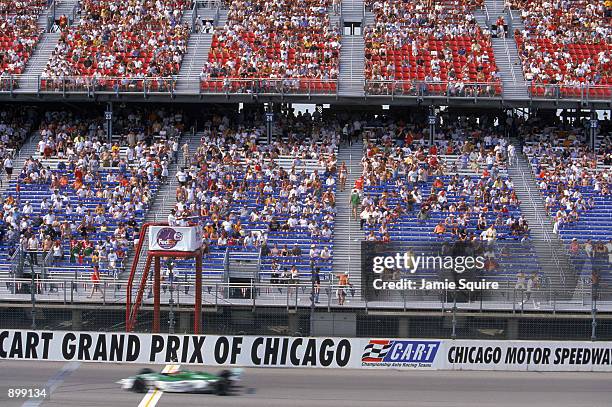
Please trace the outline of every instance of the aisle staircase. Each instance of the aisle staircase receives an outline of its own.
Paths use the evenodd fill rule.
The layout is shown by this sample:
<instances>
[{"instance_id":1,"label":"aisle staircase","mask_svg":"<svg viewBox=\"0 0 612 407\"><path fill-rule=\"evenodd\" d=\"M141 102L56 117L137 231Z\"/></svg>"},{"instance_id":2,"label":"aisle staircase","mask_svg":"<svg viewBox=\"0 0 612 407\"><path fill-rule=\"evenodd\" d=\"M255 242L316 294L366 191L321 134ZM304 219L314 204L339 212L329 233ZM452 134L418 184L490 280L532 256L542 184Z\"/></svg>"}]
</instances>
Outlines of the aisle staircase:
<instances>
[{"instance_id":1,"label":"aisle staircase","mask_svg":"<svg viewBox=\"0 0 612 407\"><path fill-rule=\"evenodd\" d=\"M351 212L350 199L352 188L356 181L361 175L361 167L360 163L363 155L363 142L360 140L351 146L344 145L340 149L338 155L338 168L342 162L346 162L348 172L346 186L345 190L341 192L338 185L336 196L336 214L334 232L333 271L336 276L349 271L350 279L358 293L361 283L361 245L360 243L363 239L363 233L359 228L359 221L351 219ZM348 297L348 302L352 299Z\"/></svg>"},{"instance_id":2,"label":"aisle staircase","mask_svg":"<svg viewBox=\"0 0 612 407\"><path fill-rule=\"evenodd\" d=\"M484 30L486 29L491 30L491 25L496 23L498 17L503 16L508 26L507 38L492 38L492 46L496 64L499 70L503 87L503 98L512 101L521 101L528 100L529 96L523 73L521 62L515 40L512 38L513 26L512 16L517 13L512 14L505 9L504 0L485 0L484 8L474 10L474 15L479 26Z\"/></svg>"},{"instance_id":3,"label":"aisle staircase","mask_svg":"<svg viewBox=\"0 0 612 407\"><path fill-rule=\"evenodd\" d=\"M554 290L558 290L558 299L570 298L578 280L576 272L560 239L552 231L552 222L550 217L546 215L544 203L529 163L524 154L518 153L518 163L509 167L508 172L514 183L514 187L518 198L521 202L520 206L521 212L530 226L530 237L541 267L544 274ZM512 141L519 153L520 147L517 140Z\"/></svg>"},{"instance_id":4,"label":"aisle staircase","mask_svg":"<svg viewBox=\"0 0 612 407\"><path fill-rule=\"evenodd\" d=\"M177 80L176 93L198 93L200 85L200 74L205 63L208 59L214 33L192 32L189 37L187 45L187 51L183 59ZM183 14L182 22L191 25L194 18L193 14L196 13L196 18L208 20L212 20L215 28L224 26L227 20L228 10L209 7L207 8L193 8Z\"/></svg>"},{"instance_id":5,"label":"aisle staircase","mask_svg":"<svg viewBox=\"0 0 612 407\"><path fill-rule=\"evenodd\" d=\"M40 14L37 24L40 32L42 32L40 40L27 63L22 76L19 81L19 88L16 92L23 91L32 92L38 90L38 76L42 73L56 46L60 37L60 32L47 32L49 20L53 18L54 12L56 18L65 15L72 19L72 24L78 23L79 15L73 13L78 4L78 0L56 0L44 12Z\"/></svg>"},{"instance_id":6,"label":"aisle staircase","mask_svg":"<svg viewBox=\"0 0 612 407\"><path fill-rule=\"evenodd\" d=\"M485 0L483 7L474 11L474 15L478 23L482 26L481 23L486 21L490 27L491 24L494 24L499 16L504 16L506 23L508 20L505 8L504 0Z\"/></svg>"},{"instance_id":7,"label":"aisle staircase","mask_svg":"<svg viewBox=\"0 0 612 407\"><path fill-rule=\"evenodd\" d=\"M363 36L353 36L343 35L341 40L340 63L339 74L338 93L340 97L347 97L364 96L365 74L364 76L365 62L365 45Z\"/></svg>"},{"instance_id":8,"label":"aisle staircase","mask_svg":"<svg viewBox=\"0 0 612 407\"><path fill-rule=\"evenodd\" d=\"M364 4L363 0L345 0L341 2L341 15L342 19L345 23L352 22L357 23L361 23L363 19L364 13Z\"/></svg>"},{"instance_id":9,"label":"aisle staircase","mask_svg":"<svg viewBox=\"0 0 612 407\"><path fill-rule=\"evenodd\" d=\"M528 89L525 80L517 47L513 38L492 38L492 45L496 63L500 73L503 87L503 98L509 100L516 101L529 99Z\"/></svg>"},{"instance_id":10,"label":"aisle staircase","mask_svg":"<svg viewBox=\"0 0 612 407\"><path fill-rule=\"evenodd\" d=\"M520 33L521 32L525 29L525 26L519 10L510 9L509 11L510 21L509 19L512 36L517 29Z\"/></svg>"},{"instance_id":11,"label":"aisle staircase","mask_svg":"<svg viewBox=\"0 0 612 407\"><path fill-rule=\"evenodd\" d=\"M55 0L48 9L47 16L52 18L54 9L53 4L55 4L55 18L58 19L62 15L66 16L71 20L73 25L78 22L80 17L78 13L75 13L75 10L78 10L79 6L79 0ZM39 27L40 25L40 19L39 21Z\"/></svg>"},{"instance_id":12,"label":"aisle staircase","mask_svg":"<svg viewBox=\"0 0 612 407\"><path fill-rule=\"evenodd\" d=\"M204 33L191 33L188 41L187 50L182 62L178 77L176 92L180 92L197 93L200 85L200 74L205 62L207 61L212 41L212 34Z\"/></svg>"},{"instance_id":13,"label":"aisle staircase","mask_svg":"<svg viewBox=\"0 0 612 407\"><path fill-rule=\"evenodd\" d=\"M38 78L45 68L57 44L60 37L60 33L44 33L41 40L38 44L28 61L22 76L19 81L19 90L30 92L38 91Z\"/></svg>"}]
</instances>

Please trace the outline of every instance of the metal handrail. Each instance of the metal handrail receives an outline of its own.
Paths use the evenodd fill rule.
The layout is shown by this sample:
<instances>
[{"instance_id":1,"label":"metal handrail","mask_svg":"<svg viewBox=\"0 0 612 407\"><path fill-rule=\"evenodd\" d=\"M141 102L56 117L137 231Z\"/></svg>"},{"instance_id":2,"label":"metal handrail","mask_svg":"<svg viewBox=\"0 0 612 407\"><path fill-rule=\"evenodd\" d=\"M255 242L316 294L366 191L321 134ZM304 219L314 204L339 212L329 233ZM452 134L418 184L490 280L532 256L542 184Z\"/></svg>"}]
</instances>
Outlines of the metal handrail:
<instances>
[{"instance_id":1,"label":"metal handrail","mask_svg":"<svg viewBox=\"0 0 612 407\"><path fill-rule=\"evenodd\" d=\"M22 267L23 252L23 248L19 245L18 245L14 253L10 256L9 261L11 265L11 272L13 276L14 277L20 274L20 272L19 268Z\"/></svg>"},{"instance_id":2,"label":"metal handrail","mask_svg":"<svg viewBox=\"0 0 612 407\"><path fill-rule=\"evenodd\" d=\"M239 94L256 95L260 94L299 95L338 95L338 79L301 78L295 77L293 78L218 78L200 79L200 87L199 92L202 94ZM316 85L320 85L319 89Z\"/></svg>"},{"instance_id":3,"label":"metal handrail","mask_svg":"<svg viewBox=\"0 0 612 407\"><path fill-rule=\"evenodd\" d=\"M519 170L524 185L527 190L529 198L529 202L535 214L536 220L540 226L544 236L544 240L548 247L550 253L551 253L553 261L560 273L560 278L562 283L565 284L566 280L566 274L569 270L562 266L561 262L557 253L557 248L550 236L548 228L550 226L546 224L544 217L538 212L536 203L534 199L535 193L533 193L530 184L526 178L525 171L519 166ZM534 175L530 171L530 176ZM535 192L540 195L540 191Z\"/></svg>"},{"instance_id":4,"label":"metal handrail","mask_svg":"<svg viewBox=\"0 0 612 407\"><path fill-rule=\"evenodd\" d=\"M230 276L229 267L229 257L230 249L231 248L227 247L224 254L223 266L224 272L224 278L225 282L229 282L229 274Z\"/></svg>"},{"instance_id":5,"label":"metal handrail","mask_svg":"<svg viewBox=\"0 0 612 407\"><path fill-rule=\"evenodd\" d=\"M130 77L112 76L104 77L82 76L66 76L54 78L47 78L40 75L6 74L0 75L0 93L19 94L60 94L66 96L73 93L84 93L93 98L96 94L141 94L145 97L151 94L167 94L174 97L179 79L178 75L162 77ZM193 94L218 93L228 95L238 93L250 94L311 95L338 95L338 79L298 78L283 78L279 79L267 78L217 78L203 79L194 75L194 77L180 80L199 85L198 90L187 92ZM367 96L441 97L452 98L456 97L477 98L499 98L503 89L502 82L425 81L421 80L378 80L367 79L364 86ZM534 100L575 100L585 104L596 102L612 103L612 85L599 85L585 84L574 86L554 84L543 84L532 81L515 81L515 83L524 83L529 89L529 99ZM473 95L460 95L449 93L449 85L463 84L466 90L477 92ZM301 89L282 85L297 82L305 84ZM232 89L232 83L245 83L244 89ZM431 91L430 85L440 85L446 89ZM316 89L316 83L331 85L326 89ZM38 83L34 89L27 86L21 88L24 83ZM533 88L545 90L542 97L536 94ZM218 85L205 89L201 88L205 83ZM408 89L403 85L415 85L413 90ZM517 74L511 64L511 69L515 79Z\"/></svg>"},{"instance_id":6,"label":"metal handrail","mask_svg":"<svg viewBox=\"0 0 612 407\"><path fill-rule=\"evenodd\" d=\"M365 81L365 90L368 97L378 96L405 97L416 97L420 98L431 97L473 99L475 103L479 99L488 99L494 97L501 97L503 90L503 85L501 81L497 82L472 82L454 81L456 82L442 81L406 80L374 80L370 79Z\"/></svg>"},{"instance_id":7,"label":"metal handrail","mask_svg":"<svg viewBox=\"0 0 612 407\"><path fill-rule=\"evenodd\" d=\"M43 276L47 276L48 274L48 269L51 263L52 255L52 250L49 250L44 257L43 262L42 271L43 269Z\"/></svg>"},{"instance_id":8,"label":"metal handrail","mask_svg":"<svg viewBox=\"0 0 612 407\"><path fill-rule=\"evenodd\" d=\"M156 83L162 83L167 85L171 85L170 89L173 89L176 84L177 76L155 77L144 77L136 76L132 77L112 76L102 76L98 77L88 76L75 76L69 75L55 78L39 75L38 78L39 85L38 92L58 92L60 89L53 85L61 84L63 92L71 92L66 86L70 87L74 86L82 89L76 90L71 90L74 92L91 91L95 92L104 91L96 88L100 86L110 86L113 92L126 92L120 89L121 86L142 85L142 91L147 92L151 92L147 85L151 86ZM50 83L55 90L49 90L44 88ZM15 75L21 80L28 78L27 76ZM0 85L2 82L2 78L0 78ZM36 76L29 76L31 78Z\"/></svg>"},{"instance_id":9,"label":"metal handrail","mask_svg":"<svg viewBox=\"0 0 612 407\"><path fill-rule=\"evenodd\" d=\"M196 26L197 13L198 5L197 7L197 2L194 2L191 9L192 13L191 20L191 31L192 33L195 32Z\"/></svg>"},{"instance_id":10,"label":"metal handrail","mask_svg":"<svg viewBox=\"0 0 612 407\"><path fill-rule=\"evenodd\" d=\"M502 309L514 312L523 312L538 309L553 313L559 310L591 311L591 304L596 295L600 297L598 301L598 310L612 310L612 288L600 287L595 294L588 280L581 280L577 287L571 290L561 286L553 286L550 280L543 278L541 285L529 290L510 281L501 283L494 299L483 299L480 290L473 291L478 294L463 303L454 303L453 290L437 289L427 290L427 294L410 292L398 293L396 297L376 299L368 298L360 287L335 285L329 278L320 291L324 299L317 308L331 311L332 307L343 307L336 303L338 290L344 290L351 304L343 306L356 308L421 309L447 310L452 306L454 310L492 310ZM15 278L0 278L0 297L5 301L29 302L34 296L36 302L52 302L66 305L99 304L124 304L127 300L124 281L102 276L100 283L93 283L87 275L68 278ZM311 282L305 279L300 282L288 278L273 284L269 282L227 283L216 281L204 281L202 287L202 302L209 306L227 305L278 306L294 309L312 306L306 298L311 298L312 292ZM177 306L194 304L195 294L193 281L162 281L162 297L167 300L172 292ZM148 281L144 289L148 293L152 293L153 281ZM147 295L142 301L147 306L152 306L152 298ZM98 288L97 295L92 298L94 287Z\"/></svg>"},{"instance_id":11,"label":"metal handrail","mask_svg":"<svg viewBox=\"0 0 612 407\"><path fill-rule=\"evenodd\" d=\"M509 64L513 80L513 82L517 83L517 78L514 69L514 64L513 64L511 59L509 50L508 45L508 41L506 41L506 38L503 39L506 56L507 59Z\"/></svg>"},{"instance_id":12,"label":"metal handrail","mask_svg":"<svg viewBox=\"0 0 612 407\"><path fill-rule=\"evenodd\" d=\"M485 3L483 8L485 13L486 23L487 29L489 29L489 31L491 27L491 23L490 16L488 8L486 4Z\"/></svg>"}]
</instances>

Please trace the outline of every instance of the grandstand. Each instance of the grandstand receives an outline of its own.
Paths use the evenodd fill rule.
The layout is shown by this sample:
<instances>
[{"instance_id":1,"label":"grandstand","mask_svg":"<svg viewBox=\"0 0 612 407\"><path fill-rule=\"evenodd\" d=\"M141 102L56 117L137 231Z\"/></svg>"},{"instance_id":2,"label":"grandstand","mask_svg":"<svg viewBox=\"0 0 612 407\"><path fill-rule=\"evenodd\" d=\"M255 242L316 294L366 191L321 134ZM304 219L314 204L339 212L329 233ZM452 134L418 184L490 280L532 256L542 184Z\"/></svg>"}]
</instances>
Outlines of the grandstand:
<instances>
[{"instance_id":1,"label":"grandstand","mask_svg":"<svg viewBox=\"0 0 612 407\"><path fill-rule=\"evenodd\" d=\"M367 240L380 240L408 244L414 252L426 251L433 241L452 241L489 232L490 226L495 232L497 246L494 250L497 264L489 266L480 277L499 282L507 288L515 284L517 268L530 275L541 272L536 254L530 244L528 222L523 218L512 180L507 177L505 158L497 157L493 165L487 163L487 157L505 147L504 139L493 133L493 137L468 169L466 164L459 163L456 175L446 175L452 164L461 160L447 140L440 141L437 146L426 152L418 148L419 141L423 136L417 133L411 143L402 142L402 147L387 144L390 140L371 134L367 148L363 176L365 180L362 219L367 216L363 229ZM475 137L462 141L461 137L453 143L462 144L461 151L464 155L488 135L478 128L470 130ZM414 276L437 281L441 276L429 270L423 270ZM393 173L387 174L377 173L373 168L382 168ZM385 143L392 153L388 157L383 153ZM429 176L423 169L432 168L435 176ZM453 154L436 155L437 149ZM411 150L416 152L406 156L406 152Z\"/></svg>"},{"instance_id":2,"label":"grandstand","mask_svg":"<svg viewBox=\"0 0 612 407\"><path fill-rule=\"evenodd\" d=\"M166 108L132 108L117 114L115 133L108 143L100 112L39 111L38 129L23 148L29 155L4 189L6 207L11 216L4 221L13 239L6 239L7 261L5 276L25 271L18 266L33 250L46 278L87 282L94 265L111 284L122 284L133 261L142 269L147 254L132 251L142 223L162 221L177 226L195 221L204 227L204 278L211 296L226 284L262 285L257 294L262 300L281 301L294 284L311 282L314 270L327 289L328 301L332 301L333 288L348 271L355 291L351 303L372 305L377 302L359 296L366 282L358 271L363 260L359 241L409 244L410 250L431 253L431 242L469 240L493 242L495 246L487 249L493 259L479 277L498 282L504 291L485 296L491 307L510 307L508 293L516 290L517 274L537 275L543 291L590 286L593 267L583 268L586 252L573 253L566 248L575 236L587 252L587 239L601 241L597 231L609 226L607 173L594 170L591 183L582 180L580 219L570 219L575 208L566 206L567 220L559 222L559 196L549 206L546 195L559 191L556 177L545 185L539 180L552 172L555 154L567 153L567 140L572 140L576 161L587 148L581 133L547 128L545 132L531 122L520 125L525 155L513 162L508 150L520 148L501 123L492 127L485 123L500 120L491 116L478 123L468 116L442 113L433 144L429 143L431 129L413 116L406 122L397 115L368 115L359 119L324 119L321 115L280 113L268 143L263 111L250 109L241 113L198 116L201 122L187 130L183 112ZM184 285L193 282L194 260L174 260L172 277ZM432 293L410 299L417 306L436 305L440 295ZM406 298L390 296L378 306L406 305ZM445 277L429 269L412 277L439 280ZM362 196L356 215L348 203L355 191ZM543 206L556 222L554 227L536 212ZM309 291L304 288L293 295L306 305ZM541 199L532 195L538 188L545 194ZM558 295L570 301L571 295L567 292ZM557 147L546 147L551 139Z\"/></svg>"},{"instance_id":3,"label":"grandstand","mask_svg":"<svg viewBox=\"0 0 612 407\"><path fill-rule=\"evenodd\" d=\"M129 17L131 11L112 2L69 1L40 3L25 12L7 1L7 17L15 27L6 32L2 43L11 52L4 57L0 97L40 97L48 101L68 98L86 100L101 95L114 95L120 99L136 101L144 96L162 102L170 99L248 102L261 95L276 101L287 99L296 102L317 98L326 103L339 100L361 103L373 98L379 103L406 104L475 104L507 107L584 104L605 108L610 102L610 16L604 0L593 4L578 2L568 9L544 7L542 1L425 1L412 3L348 0L334 6L328 1L244 4L239 2L205 1L164 1L152 5L140 1L138 17ZM551 27L573 20L579 21L559 38L551 34ZM275 16L260 22L259 14ZM24 43L11 47L16 36ZM144 32L158 33L146 40ZM98 42L90 34L102 36Z\"/></svg>"},{"instance_id":4,"label":"grandstand","mask_svg":"<svg viewBox=\"0 0 612 407\"><path fill-rule=\"evenodd\" d=\"M67 0L47 3L2 2L4 24L0 40L1 68L0 107L0 152L3 213L0 224L0 298L30 300L15 279L32 274L51 281L42 298L57 302L94 302L81 287L90 287L94 268L100 271L108 292L102 301L124 305L126 283L139 283L148 253L148 236L139 234L144 224L197 225L203 229L204 304L304 308L314 303L313 284L324 308L439 310L458 300L446 290L370 297L366 293L371 282L364 272L364 247L395 247L435 255L458 242L472 242L487 258L487 268L473 278L498 282L501 290L459 299L467 310L589 311L595 297L609 309L611 274L610 110L612 106L610 8L604 1L547 4L540 1L460 0L404 1L237 1L137 0L126 5L110 1ZM181 286L181 305L193 304L194 259L174 259L163 263L164 287ZM410 277L441 282L447 275L423 268ZM567 25L572 28L562 32L554 28ZM174 292L165 289L163 302Z\"/></svg>"}]
</instances>

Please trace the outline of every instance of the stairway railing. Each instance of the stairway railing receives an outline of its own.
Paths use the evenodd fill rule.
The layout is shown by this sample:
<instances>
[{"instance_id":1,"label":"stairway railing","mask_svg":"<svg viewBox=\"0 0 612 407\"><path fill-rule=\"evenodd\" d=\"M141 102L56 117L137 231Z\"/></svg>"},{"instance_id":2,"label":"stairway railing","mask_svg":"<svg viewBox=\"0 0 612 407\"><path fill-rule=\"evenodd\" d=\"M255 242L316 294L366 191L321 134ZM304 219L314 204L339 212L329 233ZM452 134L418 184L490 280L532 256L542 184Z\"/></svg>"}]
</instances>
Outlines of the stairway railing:
<instances>
[{"instance_id":1,"label":"stairway railing","mask_svg":"<svg viewBox=\"0 0 612 407\"><path fill-rule=\"evenodd\" d=\"M514 69L514 65L510 56L510 54L508 46L508 42L506 38L503 39L505 54L506 52L506 58L507 58L514 84L515 83L517 83L516 75Z\"/></svg>"},{"instance_id":2,"label":"stairway railing","mask_svg":"<svg viewBox=\"0 0 612 407\"><path fill-rule=\"evenodd\" d=\"M191 33L194 33L196 28L196 26L198 3L196 2L194 2L192 7L191 10Z\"/></svg>"},{"instance_id":3,"label":"stairway railing","mask_svg":"<svg viewBox=\"0 0 612 407\"><path fill-rule=\"evenodd\" d=\"M541 214L537 205L534 199L534 196L540 196L539 190L534 192L531 187L531 182L534 182L531 171L529 172L530 178L528 179L524 170L521 166L517 166L524 186L527 191L529 202L534 214L536 220L544 236L544 240L551 255L553 261L559 272L561 282L564 286L568 278L566 278L569 271L562 263L558 252L558 248L551 237L549 231L550 223L549 225Z\"/></svg>"},{"instance_id":4,"label":"stairway railing","mask_svg":"<svg viewBox=\"0 0 612 407\"><path fill-rule=\"evenodd\" d=\"M562 269L568 274L575 274L575 266L571 260L571 256L568 251L562 240L558 236L553 234L551 240L551 241L554 246L554 250L553 255L557 258L564 259L566 266ZM534 173L530 170L529 174L533 182L537 182ZM541 191L537 190L538 196L542 197ZM549 219L547 216L546 218L547 222Z\"/></svg>"},{"instance_id":5,"label":"stairway railing","mask_svg":"<svg viewBox=\"0 0 612 407\"><path fill-rule=\"evenodd\" d=\"M485 20L486 26L489 30L491 26L491 21L489 12L488 8L486 4L485 3L483 9L485 16Z\"/></svg>"}]
</instances>

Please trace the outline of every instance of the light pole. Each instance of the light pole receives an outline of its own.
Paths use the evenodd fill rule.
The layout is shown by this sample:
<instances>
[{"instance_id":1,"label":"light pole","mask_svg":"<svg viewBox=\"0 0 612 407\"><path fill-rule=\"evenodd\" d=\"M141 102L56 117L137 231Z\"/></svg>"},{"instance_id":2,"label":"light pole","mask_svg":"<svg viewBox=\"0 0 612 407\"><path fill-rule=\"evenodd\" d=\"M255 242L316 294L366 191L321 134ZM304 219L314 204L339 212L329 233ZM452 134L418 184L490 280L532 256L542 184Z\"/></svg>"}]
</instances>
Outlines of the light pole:
<instances>
[{"instance_id":1,"label":"light pole","mask_svg":"<svg viewBox=\"0 0 612 407\"><path fill-rule=\"evenodd\" d=\"M30 251L29 262L30 265L31 283L30 289L31 293L31 317L32 321L31 328L32 330L36 330L36 310L35 279L35 274L33 260L33 256L36 255L33 251Z\"/></svg>"},{"instance_id":2,"label":"light pole","mask_svg":"<svg viewBox=\"0 0 612 407\"><path fill-rule=\"evenodd\" d=\"M109 148L112 144L112 134L113 128L112 130L113 109L112 102L108 102L107 105L107 110L105 111L105 115L107 131L107 137L109 145Z\"/></svg>"},{"instance_id":3,"label":"light pole","mask_svg":"<svg viewBox=\"0 0 612 407\"><path fill-rule=\"evenodd\" d=\"M175 329L174 303L173 293L174 291L174 277L173 270L174 264L171 258L170 258L167 265L168 269L168 280L170 293L169 306L169 333L174 335Z\"/></svg>"},{"instance_id":4,"label":"light pole","mask_svg":"<svg viewBox=\"0 0 612 407\"><path fill-rule=\"evenodd\" d=\"M268 145L271 144L272 138L272 129L274 118L274 113L272 112L266 112L265 115L266 128L267 142Z\"/></svg>"},{"instance_id":5,"label":"light pole","mask_svg":"<svg viewBox=\"0 0 612 407\"><path fill-rule=\"evenodd\" d=\"M596 132L599 124L597 119L596 112L592 111L591 118L589 123L590 127L590 146L593 153L595 153L596 145Z\"/></svg>"},{"instance_id":6,"label":"light pole","mask_svg":"<svg viewBox=\"0 0 612 407\"><path fill-rule=\"evenodd\" d=\"M429 144L432 148L435 138L436 125L437 119L434 106L430 106L429 111L428 122L430 131L429 140Z\"/></svg>"},{"instance_id":7,"label":"light pole","mask_svg":"<svg viewBox=\"0 0 612 407\"><path fill-rule=\"evenodd\" d=\"M313 337L314 327L315 302L315 277L316 279L315 272L314 261L311 261L311 293L310 300L311 298L310 313L310 328L309 335Z\"/></svg>"}]
</instances>

